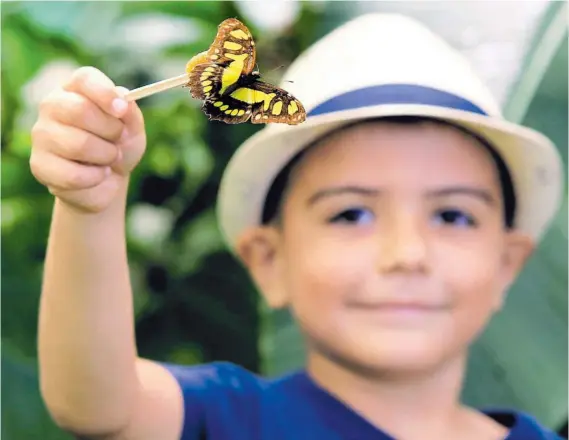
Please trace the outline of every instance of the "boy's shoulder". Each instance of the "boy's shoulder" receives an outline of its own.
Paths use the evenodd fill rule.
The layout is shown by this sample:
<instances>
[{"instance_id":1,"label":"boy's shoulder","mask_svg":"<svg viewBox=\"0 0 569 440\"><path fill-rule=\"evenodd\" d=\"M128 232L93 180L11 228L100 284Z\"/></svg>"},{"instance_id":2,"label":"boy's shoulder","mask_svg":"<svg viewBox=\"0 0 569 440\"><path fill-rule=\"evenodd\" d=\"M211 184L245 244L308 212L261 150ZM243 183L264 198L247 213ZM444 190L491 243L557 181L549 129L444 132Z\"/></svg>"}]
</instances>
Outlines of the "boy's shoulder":
<instances>
[{"instance_id":1,"label":"boy's shoulder","mask_svg":"<svg viewBox=\"0 0 569 440\"><path fill-rule=\"evenodd\" d=\"M265 439L280 440L309 438L315 440L322 438L329 440L339 440L356 437L361 440L393 440L391 437L374 427L341 402L317 386L304 371L300 370L275 378L265 378L231 362L213 362L205 364L186 366L165 363L161 364L177 379L184 398L184 426L182 440L198 439L219 440ZM522 412L494 409L483 412L511 430L506 440L561 440L560 436L540 424L534 417Z\"/></svg>"},{"instance_id":2,"label":"boy's shoulder","mask_svg":"<svg viewBox=\"0 0 569 440\"><path fill-rule=\"evenodd\" d=\"M250 401L258 399L267 394L278 393L284 389L290 388L296 378L302 374L300 370L278 378L266 378L234 363L220 361L195 365L178 365L166 363L161 363L176 379L185 397L201 394L223 394L226 398L245 399Z\"/></svg>"},{"instance_id":3,"label":"boy's shoulder","mask_svg":"<svg viewBox=\"0 0 569 440\"><path fill-rule=\"evenodd\" d=\"M181 440L284 440L289 438L309 440L306 433L314 430L301 415L306 405L299 396L295 396L294 385L301 373L295 372L285 377L274 379L267 379L233 363L225 362L215 362L206 364L184 366L161 363L174 377L180 386L184 402L184 420ZM342 437L332 437L328 440L340 440ZM323 437L318 435L312 438L316 440Z\"/></svg>"}]
</instances>

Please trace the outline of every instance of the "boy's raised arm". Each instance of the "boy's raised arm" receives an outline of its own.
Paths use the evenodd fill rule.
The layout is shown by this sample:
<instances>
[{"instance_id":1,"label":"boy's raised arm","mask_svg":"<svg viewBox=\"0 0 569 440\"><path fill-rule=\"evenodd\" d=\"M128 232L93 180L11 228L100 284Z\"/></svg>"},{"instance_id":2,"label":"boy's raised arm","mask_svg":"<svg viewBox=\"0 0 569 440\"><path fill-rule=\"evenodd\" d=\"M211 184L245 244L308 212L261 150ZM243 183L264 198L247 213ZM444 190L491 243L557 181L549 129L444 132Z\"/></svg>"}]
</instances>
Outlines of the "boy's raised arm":
<instances>
[{"instance_id":1,"label":"boy's raised arm","mask_svg":"<svg viewBox=\"0 0 569 440\"><path fill-rule=\"evenodd\" d=\"M33 175L56 196L46 258L39 319L39 354L41 393L52 416L61 427L82 437L143 439L158 438L165 440L178 438L182 421L182 398L179 386L166 370L154 363L137 358L131 290L125 240L125 207L129 175L142 156L146 142L142 115L136 104L119 99L121 91L101 72L93 68L80 68L68 83L45 99L33 131L33 145L30 164Z\"/></svg>"}]
</instances>

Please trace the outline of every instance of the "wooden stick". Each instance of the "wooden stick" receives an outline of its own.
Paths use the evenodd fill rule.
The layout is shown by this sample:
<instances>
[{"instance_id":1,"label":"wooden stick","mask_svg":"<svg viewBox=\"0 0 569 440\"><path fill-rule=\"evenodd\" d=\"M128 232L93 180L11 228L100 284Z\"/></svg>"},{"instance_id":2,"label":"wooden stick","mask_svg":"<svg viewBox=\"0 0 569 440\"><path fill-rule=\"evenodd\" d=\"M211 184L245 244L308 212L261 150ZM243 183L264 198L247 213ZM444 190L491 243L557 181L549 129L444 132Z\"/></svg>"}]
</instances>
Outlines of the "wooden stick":
<instances>
[{"instance_id":1,"label":"wooden stick","mask_svg":"<svg viewBox=\"0 0 569 440\"><path fill-rule=\"evenodd\" d=\"M127 101L134 101L169 89L187 84L189 80L187 72L185 74L174 77L141 87L130 91L124 96Z\"/></svg>"}]
</instances>

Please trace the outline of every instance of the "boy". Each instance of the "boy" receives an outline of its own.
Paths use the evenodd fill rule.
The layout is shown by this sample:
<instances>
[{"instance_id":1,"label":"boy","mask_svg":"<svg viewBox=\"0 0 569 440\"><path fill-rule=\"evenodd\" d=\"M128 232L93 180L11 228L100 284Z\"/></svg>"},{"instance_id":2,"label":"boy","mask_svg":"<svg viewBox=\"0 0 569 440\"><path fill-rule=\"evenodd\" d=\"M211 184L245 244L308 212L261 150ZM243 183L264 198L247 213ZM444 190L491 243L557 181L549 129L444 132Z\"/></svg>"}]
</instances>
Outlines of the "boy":
<instances>
[{"instance_id":1,"label":"boy","mask_svg":"<svg viewBox=\"0 0 569 440\"><path fill-rule=\"evenodd\" d=\"M144 122L139 108L120 99L121 92L106 76L93 68L81 68L65 86L46 99L35 127L31 169L56 197L46 263L40 318L39 348L42 394L57 424L85 439L271 439L529 440L558 438L527 415L513 412L480 411L464 407L459 400L468 348L493 314L501 308L507 290L522 268L557 207L561 187L560 159L547 139L532 131L503 121L491 97L461 58L419 24L397 16L373 14L351 21L316 44L293 65L286 77L295 77L296 95L309 111L309 119L298 127L269 126L242 146L228 167L221 186L218 217L229 246L243 262L271 307L290 307L307 341L307 368L275 380L263 380L232 364L220 363L190 367L161 364L136 357L124 232L124 212L129 174L141 158L145 148Z\"/></svg>"}]
</instances>

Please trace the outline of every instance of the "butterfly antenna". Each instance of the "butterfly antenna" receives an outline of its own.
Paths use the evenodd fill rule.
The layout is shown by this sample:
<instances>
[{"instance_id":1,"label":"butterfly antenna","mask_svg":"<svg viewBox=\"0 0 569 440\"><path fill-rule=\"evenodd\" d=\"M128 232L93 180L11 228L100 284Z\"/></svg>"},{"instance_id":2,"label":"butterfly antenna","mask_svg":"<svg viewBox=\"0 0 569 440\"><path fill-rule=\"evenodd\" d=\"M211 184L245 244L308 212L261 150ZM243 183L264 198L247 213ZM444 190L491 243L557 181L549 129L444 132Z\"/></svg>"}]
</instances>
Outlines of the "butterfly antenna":
<instances>
[{"instance_id":1,"label":"butterfly antenna","mask_svg":"<svg viewBox=\"0 0 569 440\"><path fill-rule=\"evenodd\" d=\"M286 66L283 65L281 65L271 70L271 72L273 72L282 68Z\"/></svg>"},{"instance_id":2,"label":"butterfly antenna","mask_svg":"<svg viewBox=\"0 0 569 440\"><path fill-rule=\"evenodd\" d=\"M277 67L272 70L273 71L280 69L286 66L283 65L281 65ZM294 81L288 80L284 80L284 82L293 83L294 83Z\"/></svg>"}]
</instances>

